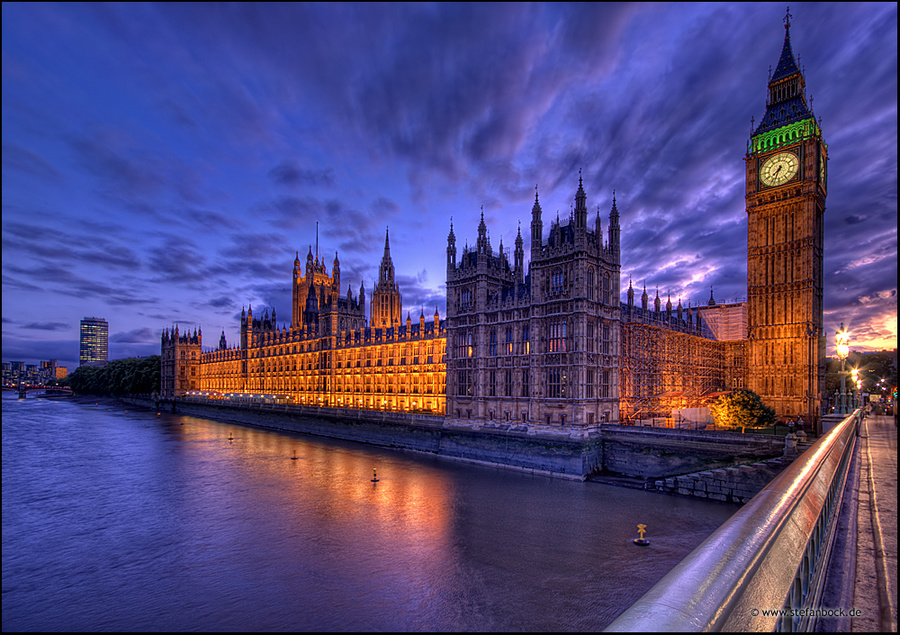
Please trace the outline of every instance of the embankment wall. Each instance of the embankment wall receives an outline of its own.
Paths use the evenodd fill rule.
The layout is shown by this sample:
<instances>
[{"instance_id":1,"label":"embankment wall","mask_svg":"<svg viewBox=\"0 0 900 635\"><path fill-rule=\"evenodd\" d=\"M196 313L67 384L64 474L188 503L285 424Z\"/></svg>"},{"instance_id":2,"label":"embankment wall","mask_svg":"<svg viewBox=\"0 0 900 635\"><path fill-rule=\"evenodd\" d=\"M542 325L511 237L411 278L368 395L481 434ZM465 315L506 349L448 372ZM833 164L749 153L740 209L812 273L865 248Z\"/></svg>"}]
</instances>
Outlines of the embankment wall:
<instances>
[{"instance_id":1,"label":"embankment wall","mask_svg":"<svg viewBox=\"0 0 900 635\"><path fill-rule=\"evenodd\" d=\"M636 427L607 424L589 427L554 427L499 424L474 425L467 421L427 414L361 411L297 406L202 403L196 400L161 401L129 400L133 404L183 414L277 430L355 441L377 446L429 453L450 458L576 479L599 473L609 473L652 480L781 456L783 438L764 435Z\"/></svg>"}]
</instances>

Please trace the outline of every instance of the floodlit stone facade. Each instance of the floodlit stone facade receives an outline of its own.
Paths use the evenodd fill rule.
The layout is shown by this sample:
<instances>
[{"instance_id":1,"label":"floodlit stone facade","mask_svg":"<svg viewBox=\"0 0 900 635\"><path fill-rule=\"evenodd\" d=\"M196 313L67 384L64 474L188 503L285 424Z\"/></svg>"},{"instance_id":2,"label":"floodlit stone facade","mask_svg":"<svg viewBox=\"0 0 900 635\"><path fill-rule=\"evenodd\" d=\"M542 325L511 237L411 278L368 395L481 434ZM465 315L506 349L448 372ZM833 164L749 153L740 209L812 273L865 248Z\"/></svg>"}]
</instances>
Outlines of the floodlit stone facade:
<instances>
[{"instance_id":1,"label":"floodlit stone facade","mask_svg":"<svg viewBox=\"0 0 900 635\"><path fill-rule=\"evenodd\" d=\"M608 234L604 238L599 213L589 229L586 197L580 177L573 214L568 223L552 222L546 243L543 239L542 212L537 191L532 211L530 268L525 275L523 240L519 231L511 263L503 249L493 252L482 214L475 249L464 249L458 261L452 225L447 248L448 376L447 415L458 419L552 425L589 425L619 420L620 300L619 214L614 201L610 212Z\"/></svg>"},{"instance_id":2,"label":"floodlit stone facade","mask_svg":"<svg viewBox=\"0 0 900 635\"><path fill-rule=\"evenodd\" d=\"M294 261L292 326L277 326L275 310L255 318L251 307L241 314L240 346L228 349L223 332L216 350L201 353L201 332L181 336L176 328L162 335L162 396L175 397L190 394L240 401L257 399L265 402L392 411L443 413L445 409L445 330L436 309L433 319L426 320L423 311L414 324L408 315L404 325L393 313L386 328L367 328L365 318L364 290L361 286L358 300L348 288L346 296L339 296L340 266L336 255L330 276L311 248L303 274L298 256ZM394 279L387 238L379 285L373 295L373 305L399 309L401 298Z\"/></svg>"},{"instance_id":3,"label":"floodlit stone facade","mask_svg":"<svg viewBox=\"0 0 900 635\"><path fill-rule=\"evenodd\" d=\"M340 264L336 254L330 274L311 246L303 269L298 253L293 266L291 325L278 327L274 310L259 318L242 310L240 346L228 349L223 334L217 350L200 353L201 333L180 334L176 328L162 336L162 394L168 398L202 391L214 397L247 398L325 407L436 413L455 421L516 429L521 426L585 426L671 416L678 410L699 408L724 391L749 387L784 417L803 416L810 424L818 421L824 384L823 273L823 218L826 189L827 147L804 94L805 80L793 59L787 22L783 55L770 81L766 115L750 139L746 156L746 208L748 216L748 302L716 303L712 295L705 306L673 308L670 297L663 309L658 290L651 309L645 286L638 306L630 282L626 302L620 302L621 228L614 192L604 235L599 211L589 223L587 198L580 175L570 218L551 222L545 241L543 215L537 191L532 209L530 256L528 267L520 228L510 257L501 244L493 250L482 211L475 246L458 254L452 220L446 250L447 317L401 321L402 303L386 231L384 251L366 322L365 289L340 295Z\"/></svg>"}]
</instances>

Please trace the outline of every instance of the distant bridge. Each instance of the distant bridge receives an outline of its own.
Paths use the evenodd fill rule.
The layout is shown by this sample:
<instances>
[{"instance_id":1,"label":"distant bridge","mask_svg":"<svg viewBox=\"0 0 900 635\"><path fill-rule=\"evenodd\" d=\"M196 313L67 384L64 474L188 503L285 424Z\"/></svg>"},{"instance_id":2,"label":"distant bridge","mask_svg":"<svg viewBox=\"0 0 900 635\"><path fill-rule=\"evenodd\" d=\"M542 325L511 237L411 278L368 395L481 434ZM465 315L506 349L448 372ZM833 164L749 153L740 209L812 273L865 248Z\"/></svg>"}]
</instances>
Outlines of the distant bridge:
<instances>
[{"instance_id":1,"label":"distant bridge","mask_svg":"<svg viewBox=\"0 0 900 635\"><path fill-rule=\"evenodd\" d=\"M55 397L65 397L73 395L72 390L67 387L28 385L21 385L16 387L10 386L3 386L2 389L5 392L18 392L19 398L25 398L28 393L36 394L40 396Z\"/></svg>"}]
</instances>

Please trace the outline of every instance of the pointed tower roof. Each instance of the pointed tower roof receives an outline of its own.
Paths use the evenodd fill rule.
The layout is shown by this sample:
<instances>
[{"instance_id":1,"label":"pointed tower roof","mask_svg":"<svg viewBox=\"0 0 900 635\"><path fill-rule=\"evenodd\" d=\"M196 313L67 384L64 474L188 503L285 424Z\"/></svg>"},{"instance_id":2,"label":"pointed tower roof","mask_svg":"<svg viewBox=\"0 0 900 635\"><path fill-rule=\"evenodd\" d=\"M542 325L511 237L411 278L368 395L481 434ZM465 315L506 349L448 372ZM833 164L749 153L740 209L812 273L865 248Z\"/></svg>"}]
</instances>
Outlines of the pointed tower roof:
<instances>
[{"instance_id":1,"label":"pointed tower roof","mask_svg":"<svg viewBox=\"0 0 900 635\"><path fill-rule=\"evenodd\" d=\"M392 287L395 286L395 277L394 268L390 254L389 237L389 231L386 227L385 243L383 256L379 270L378 282L376 284L376 292L382 284L386 284Z\"/></svg>"},{"instance_id":2,"label":"pointed tower roof","mask_svg":"<svg viewBox=\"0 0 900 635\"><path fill-rule=\"evenodd\" d=\"M790 34L791 16L789 11L784 18L785 36L783 47L776 69L769 80L766 112L752 136L756 136L795 123L814 118L805 97L805 80L792 52Z\"/></svg>"},{"instance_id":3,"label":"pointed tower roof","mask_svg":"<svg viewBox=\"0 0 900 635\"><path fill-rule=\"evenodd\" d=\"M481 213L480 222L478 228L477 251L484 254L491 254L490 242L487 233L487 228L484 219L483 204L481 207Z\"/></svg>"},{"instance_id":4,"label":"pointed tower roof","mask_svg":"<svg viewBox=\"0 0 900 635\"><path fill-rule=\"evenodd\" d=\"M784 19L785 29L785 37L782 52L775 70L769 82L777 82L800 71L793 54L790 39L790 21L791 15L788 11Z\"/></svg>"}]
</instances>

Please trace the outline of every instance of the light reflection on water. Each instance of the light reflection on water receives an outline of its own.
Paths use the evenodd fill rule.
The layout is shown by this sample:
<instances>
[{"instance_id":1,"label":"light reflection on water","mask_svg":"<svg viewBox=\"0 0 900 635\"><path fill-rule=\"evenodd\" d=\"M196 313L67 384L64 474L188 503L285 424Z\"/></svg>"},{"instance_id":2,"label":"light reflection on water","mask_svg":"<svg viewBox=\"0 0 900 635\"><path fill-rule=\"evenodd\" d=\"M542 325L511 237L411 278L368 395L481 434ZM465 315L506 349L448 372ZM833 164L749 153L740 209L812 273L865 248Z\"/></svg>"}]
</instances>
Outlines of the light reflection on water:
<instances>
[{"instance_id":1,"label":"light reflection on water","mask_svg":"<svg viewBox=\"0 0 900 635\"><path fill-rule=\"evenodd\" d=\"M3 398L3 630L601 630L734 512L736 507L600 485L560 480L325 439L271 432L195 418L65 401ZM637 522L647 524L650 548L633 547ZM375 467L380 481L370 482Z\"/></svg>"}]
</instances>

